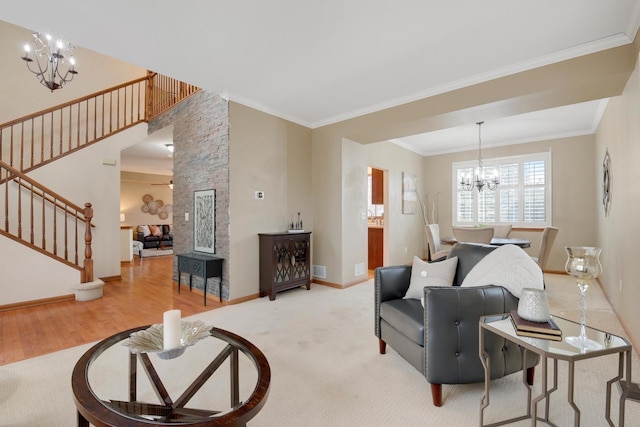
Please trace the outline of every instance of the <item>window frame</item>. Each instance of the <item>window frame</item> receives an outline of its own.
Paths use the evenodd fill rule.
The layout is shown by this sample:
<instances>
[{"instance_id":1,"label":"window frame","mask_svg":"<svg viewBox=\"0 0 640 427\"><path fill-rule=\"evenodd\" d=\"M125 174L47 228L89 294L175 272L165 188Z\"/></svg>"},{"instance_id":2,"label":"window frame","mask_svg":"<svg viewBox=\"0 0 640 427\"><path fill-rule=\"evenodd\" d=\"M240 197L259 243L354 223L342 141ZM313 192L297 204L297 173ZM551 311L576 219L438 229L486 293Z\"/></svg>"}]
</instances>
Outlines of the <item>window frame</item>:
<instances>
[{"instance_id":1,"label":"window frame","mask_svg":"<svg viewBox=\"0 0 640 427\"><path fill-rule=\"evenodd\" d=\"M499 169L501 165L518 163L518 183L517 188L519 204L518 209L518 221L501 221L500 202L500 185L494 190L496 194L495 203L495 221L491 222L483 221L478 221L479 213L478 205L479 197L478 191L475 187L470 191L459 189L458 170L471 168L475 173L478 163L477 159L452 163L452 225L457 226L469 226L481 224L486 225L495 225L510 224L514 227L521 228L543 228L552 224L552 156L550 151L545 152L485 159L483 157L483 164L485 168L495 168ZM544 173L545 179L545 221L525 222L524 217L524 193L525 189L524 180L524 163L528 161L544 161L545 169ZM472 207L473 217L471 221L458 221L458 193L472 193ZM492 191L485 188L483 191Z\"/></svg>"}]
</instances>

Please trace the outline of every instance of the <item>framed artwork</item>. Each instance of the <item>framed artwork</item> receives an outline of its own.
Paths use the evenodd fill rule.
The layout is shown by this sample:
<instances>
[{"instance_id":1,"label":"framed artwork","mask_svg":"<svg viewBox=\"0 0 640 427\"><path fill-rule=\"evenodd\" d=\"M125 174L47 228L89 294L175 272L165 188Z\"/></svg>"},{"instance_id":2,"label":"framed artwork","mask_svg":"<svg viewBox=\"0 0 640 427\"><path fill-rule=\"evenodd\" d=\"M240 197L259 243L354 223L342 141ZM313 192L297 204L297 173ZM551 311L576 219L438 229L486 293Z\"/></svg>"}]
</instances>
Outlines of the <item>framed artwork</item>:
<instances>
[{"instance_id":1,"label":"framed artwork","mask_svg":"<svg viewBox=\"0 0 640 427\"><path fill-rule=\"evenodd\" d=\"M215 190L210 190L194 191L194 251L201 252L215 254Z\"/></svg>"},{"instance_id":2,"label":"framed artwork","mask_svg":"<svg viewBox=\"0 0 640 427\"><path fill-rule=\"evenodd\" d=\"M408 172L402 172L402 214L415 214L417 209L418 204L417 193L417 179L416 175Z\"/></svg>"}]
</instances>

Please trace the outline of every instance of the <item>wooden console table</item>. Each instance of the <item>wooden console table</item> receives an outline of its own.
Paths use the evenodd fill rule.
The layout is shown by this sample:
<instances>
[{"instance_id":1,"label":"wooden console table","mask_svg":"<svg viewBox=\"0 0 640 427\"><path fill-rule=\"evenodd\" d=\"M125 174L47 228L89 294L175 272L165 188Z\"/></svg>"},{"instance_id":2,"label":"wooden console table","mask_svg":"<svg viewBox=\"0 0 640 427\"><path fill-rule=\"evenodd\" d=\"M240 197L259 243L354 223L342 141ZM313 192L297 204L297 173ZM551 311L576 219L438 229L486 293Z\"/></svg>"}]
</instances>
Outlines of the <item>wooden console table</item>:
<instances>
[{"instance_id":1,"label":"wooden console table","mask_svg":"<svg viewBox=\"0 0 640 427\"><path fill-rule=\"evenodd\" d=\"M219 301L222 302L222 268L223 258L218 257L211 255L198 253L177 254L178 262L178 291L180 294L181 278L181 272L189 274L189 290L192 291L192 275L196 275L203 278L204 288L204 304L206 307L207 281L209 278L218 277L220 278L218 286L219 294Z\"/></svg>"}]
</instances>

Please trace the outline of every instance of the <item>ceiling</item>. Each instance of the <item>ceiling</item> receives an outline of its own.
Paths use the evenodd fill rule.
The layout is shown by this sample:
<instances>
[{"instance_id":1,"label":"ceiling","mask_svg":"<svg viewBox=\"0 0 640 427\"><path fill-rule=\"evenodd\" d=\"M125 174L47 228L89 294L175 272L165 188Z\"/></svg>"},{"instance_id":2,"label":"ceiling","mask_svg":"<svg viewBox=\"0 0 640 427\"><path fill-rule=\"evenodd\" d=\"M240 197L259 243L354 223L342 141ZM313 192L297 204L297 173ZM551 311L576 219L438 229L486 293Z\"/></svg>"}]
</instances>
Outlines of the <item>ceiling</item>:
<instances>
[{"instance_id":1,"label":"ceiling","mask_svg":"<svg viewBox=\"0 0 640 427\"><path fill-rule=\"evenodd\" d=\"M333 0L315 1L288 0L254 1L189 0L185 1L153 0L93 2L58 0L55 7L34 8L33 2L12 2L0 0L2 20L33 30L52 32L85 48L183 80L236 101L311 128L317 127L523 71L632 42L640 22L640 0L519 0L460 0L453 2L434 1ZM514 116L505 110L503 117L482 125L483 147L487 147L554 137L593 133L598 125L606 100ZM424 155L477 148L477 125L470 123L464 126L393 140L399 144ZM164 147L164 140L155 142L155 148Z\"/></svg>"}]
</instances>

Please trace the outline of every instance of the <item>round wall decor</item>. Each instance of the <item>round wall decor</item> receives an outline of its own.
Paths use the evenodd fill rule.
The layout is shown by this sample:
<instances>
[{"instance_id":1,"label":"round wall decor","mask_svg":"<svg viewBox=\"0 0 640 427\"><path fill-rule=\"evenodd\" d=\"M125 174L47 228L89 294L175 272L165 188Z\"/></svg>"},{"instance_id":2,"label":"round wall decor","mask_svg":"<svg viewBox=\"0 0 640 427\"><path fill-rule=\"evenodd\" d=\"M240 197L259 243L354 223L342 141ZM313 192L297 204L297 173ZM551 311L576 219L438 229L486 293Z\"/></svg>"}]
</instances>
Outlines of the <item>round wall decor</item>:
<instances>
[{"instance_id":1,"label":"round wall decor","mask_svg":"<svg viewBox=\"0 0 640 427\"><path fill-rule=\"evenodd\" d=\"M610 206L611 196L611 163L609 154L607 149L603 161L603 172L602 189L603 193L602 200L605 216L608 216Z\"/></svg>"}]
</instances>

